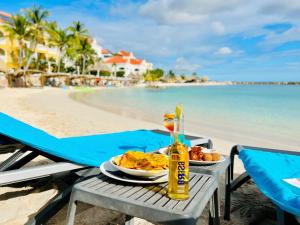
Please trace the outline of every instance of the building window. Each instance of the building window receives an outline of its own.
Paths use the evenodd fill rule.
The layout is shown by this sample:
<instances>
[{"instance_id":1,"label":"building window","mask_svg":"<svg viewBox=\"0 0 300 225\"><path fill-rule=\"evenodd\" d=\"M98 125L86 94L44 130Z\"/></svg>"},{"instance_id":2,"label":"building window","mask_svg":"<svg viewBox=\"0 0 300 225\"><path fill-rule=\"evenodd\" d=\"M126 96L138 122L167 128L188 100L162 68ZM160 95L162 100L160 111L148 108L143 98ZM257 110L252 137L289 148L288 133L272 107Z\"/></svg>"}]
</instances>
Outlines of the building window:
<instances>
[{"instance_id":1,"label":"building window","mask_svg":"<svg viewBox=\"0 0 300 225\"><path fill-rule=\"evenodd\" d=\"M122 70L126 69L123 67L118 68L121 70Z\"/></svg>"},{"instance_id":2,"label":"building window","mask_svg":"<svg viewBox=\"0 0 300 225\"><path fill-rule=\"evenodd\" d=\"M5 50L4 50L0 48L0 56L5 56Z\"/></svg>"},{"instance_id":3,"label":"building window","mask_svg":"<svg viewBox=\"0 0 300 225\"><path fill-rule=\"evenodd\" d=\"M140 70L136 68L135 71L138 72Z\"/></svg>"}]
</instances>

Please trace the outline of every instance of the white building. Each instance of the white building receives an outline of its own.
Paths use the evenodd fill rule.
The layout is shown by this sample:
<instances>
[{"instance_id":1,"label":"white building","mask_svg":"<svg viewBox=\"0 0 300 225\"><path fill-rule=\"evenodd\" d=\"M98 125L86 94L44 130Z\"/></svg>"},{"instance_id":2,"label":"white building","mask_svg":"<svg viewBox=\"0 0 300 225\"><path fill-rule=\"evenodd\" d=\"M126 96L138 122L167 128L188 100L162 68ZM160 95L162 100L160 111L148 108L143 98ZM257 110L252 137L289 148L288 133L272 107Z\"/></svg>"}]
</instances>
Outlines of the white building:
<instances>
[{"instance_id":1,"label":"white building","mask_svg":"<svg viewBox=\"0 0 300 225\"><path fill-rule=\"evenodd\" d=\"M145 60L136 58L133 54L132 52L127 52L122 50L117 53L118 54L113 54L109 51L103 48L97 44L96 40L94 40L92 44L92 46L96 51L98 56L106 67L112 74L116 74L119 70L124 72L124 77L128 77L130 75L141 75L146 74L147 70L151 70L153 69L153 65Z\"/></svg>"},{"instance_id":2,"label":"white building","mask_svg":"<svg viewBox=\"0 0 300 225\"><path fill-rule=\"evenodd\" d=\"M105 49L100 46L95 39L93 39L92 44L93 49L95 50L98 56L102 61L113 56L112 53Z\"/></svg>"},{"instance_id":3,"label":"white building","mask_svg":"<svg viewBox=\"0 0 300 225\"><path fill-rule=\"evenodd\" d=\"M148 70L152 70L152 64L145 61L146 60L136 58L133 54L132 52L128 52L121 50L115 55L105 60L104 63L105 64L109 67L111 72L115 73L119 71L123 71L124 72L124 76L127 77L132 74L137 75L141 75L145 74Z\"/></svg>"}]
</instances>

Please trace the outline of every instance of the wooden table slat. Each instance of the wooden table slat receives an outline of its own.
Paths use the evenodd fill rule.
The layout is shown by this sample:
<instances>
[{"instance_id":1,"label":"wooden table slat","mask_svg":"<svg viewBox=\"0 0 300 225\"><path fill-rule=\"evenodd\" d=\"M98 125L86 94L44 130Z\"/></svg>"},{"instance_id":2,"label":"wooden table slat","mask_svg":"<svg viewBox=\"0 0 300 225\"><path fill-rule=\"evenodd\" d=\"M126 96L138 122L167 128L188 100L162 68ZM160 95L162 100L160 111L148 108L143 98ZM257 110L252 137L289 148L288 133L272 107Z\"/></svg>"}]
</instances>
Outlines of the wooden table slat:
<instances>
[{"instance_id":1,"label":"wooden table slat","mask_svg":"<svg viewBox=\"0 0 300 225\"><path fill-rule=\"evenodd\" d=\"M153 188L156 186L153 185L148 185L150 186L146 186L142 189L138 191L133 195L127 198L131 199L135 199L136 200L143 196L148 192L151 191L153 192Z\"/></svg>"},{"instance_id":2,"label":"wooden table slat","mask_svg":"<svg viewBox=\"0 0 300 225\"><path fill-rule=\"evenodd\" d=\"M142 186L133 186L131 189L124 193L120 195L120 197L125 198L127 198L134 194L138 191L144 187Z\"/></svg>"},{"instance_id":3,"label":"wooden table slat","mask_svg":"<svg viewBox=\"0 0 300 225\"><path fill-rule=\"evenodd\" d=\"M133 188L133 185L124 185L124 188L122 189L118 189L120 190L110 193L116 196L120 196L126 192L130 189Z\"/></svg>"},{"instance_id":4,"label":"wooden table slat","mask_svg":"<svg viewBox=\"0 0 300 225\"><path fill-rule=\"evenodd\" d=\"M108 185L105 185L96 189L94 189L98 192L103 192L104 193L106 191L111 189L115 187L118 187L118 185L117 185L113 182Z\"/></svg>"},{"instance_id":5,"label":"wooden table slat","mask_svg":"<svg viewBox=\"0 0 300 225\"><path fill-rule=\"evenodd\" d=\"M168 196L167 193L166 195L162 197L159 201L155 202L154 205L158 207L162 207L167 204L167 202L171 200ZM193 187L196 182L197 184L198 179L199 179L195 174L191 174L189 181L189 188Z\"/></svg>"},{"instance_id":6,"label":"wooden table slat","mask_svg":"<svg viewBox=\"0 0 300 225\"><path fill-rule=\"evenodd\" d=\"M147 204L151 204L152 205L160 199L165 195L167 195L167 184L166 184L162 187L163 188L158 191L155 190L156 193L147 200L145 201Z\"/></svg>"},{"instance_id":7,"label":"wooden table slat","mask_svg":"<svg viewBox=\"0 0 300 225\"><path fill-rule=\"evenodd\" d=\"M207 195L207 193L213 182L213 179L209 178L201 188L198 192L197 190L195 197L194 195L194 198L202 198L200 199L204 198L201 196L204 196L209 198L211 197ZM199 204L195 201L190 201L188 204L184 205L184 209L183 209L184 211L188 209L188 208L192 208L197 204Z\"/></svg>"},{"instance_id":8,"label":"wooden table slat","mask_svg":"<svg viewBox=\"0 0 300 225\"><path fill-rule=\"evenodd\" d=\"M83 187L86 189L91 190L95 192L97 189L102 187L106 185L109 185L110 181L110 179L100 179L102 178L98 179L98 182L94 184L93 185L88 187Z\"/></svg>"},{"instance_id":9,"label":"wooden table slat","mask_svg":"<svg viewBox=\"0 0 300 225\"><path fill-rule=\"evenodd\" d=\"M189 197L190 195L189 199L181 201L179 200L174 200L177 201L179 205L179 203L184 201L188 201L188 202L194 197L192 196L196 193L192 192L192 191L195 186L197 186L198 181L201 180L202 177L194 176L193 178L192 176L191 183L189 183ZM161 206L159 207L164 207L168 202L168 201L172 200L167 196L165 196L162 198L157 202L153 204L158 207Z\"/></svg>"},{"instance_id":10,"label":"wooden table slat","mask_svg":"<svg viewBox=\"0 0 300 225\"><path fill-rule=\"evenodd\" d=\"M98 181L99 180L95 177L90 179L82 182L85 182L81 184L83 185L81 186L88 187L94 183L97 183Z\"/></svg>"},{"instance_id":11,"label":"wooden table slat","mask_svg":"<svg viewBox=\"0 0 300 225\"><path fill-rule=\"evenodd\" d=\"M116 185L112 188L104 191L105 194L115 194L113 193L120 191L118 190L123 190L127 187L121 184L118 185Z\"/></svg>"},{"instance_id":12,"label":"wooden table slat","mask_svg":"<svg viewBox=\"0 0 300 225\"><path fill-rule=\"evenodd\" d=\"M203 187L203 186L207 181L210 178L204 177L202 176L195 185L194 185L189 193L190 194L190 198L187 200L182 201L176 205L177 206L173 209L176 209L178 211L182 211L189 202L193 200L195 195L196 195L196 193L199 189L199 188Z\"/></svg>"},{"instance_id":13,"label":"wooden table slat","mask_svg":"<svg viewBox=\"0 0 300 225\"><path fill-rule=\"evenodd\" d=\"M153 196L158 192L167 186L166 182L164 185L157 186L155 187L150 191L149 191L142 196L136 199L137 200L141 202L145 202Z\"/></svg>"}]
</instances>

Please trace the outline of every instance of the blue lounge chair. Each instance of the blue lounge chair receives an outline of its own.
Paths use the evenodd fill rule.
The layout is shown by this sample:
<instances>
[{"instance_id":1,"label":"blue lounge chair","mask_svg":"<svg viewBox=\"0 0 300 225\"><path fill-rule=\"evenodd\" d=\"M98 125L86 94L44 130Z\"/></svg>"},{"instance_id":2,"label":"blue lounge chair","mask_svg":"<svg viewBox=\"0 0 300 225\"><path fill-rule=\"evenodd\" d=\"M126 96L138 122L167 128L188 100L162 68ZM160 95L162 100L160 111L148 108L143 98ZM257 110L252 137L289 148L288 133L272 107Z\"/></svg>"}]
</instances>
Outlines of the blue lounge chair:
<instances>
[{"instance_id":1,"label":"blue lounge chair","mask_svg":"<svg viewBox=\"0 0 300 225\"><path fill-rule=\"evenodd\" d=\"M277 211L277 224L298 224L295 218L300 217L300 197L299 192L296 192L295 189L288 185L283 179L292 178L300 178L300 152L271 149L237 145L233 147L231 151L231 165L229 168L229 176L228 184L226 188L225 211L225 219L230 220L230 194L251 178L262 193L266 196L276 205ZM246 170L247 171L234 179L233 176L235 155L238 155L242 161Z\"/></svg>"},{"instance_id":2,"label":"blue lounge chair","mask_svg":"<svg viewBox=\"0 0 300 225\"><path fill-rule=\"evenodd\" d=\"M61 191L29 224L40 224L48 219L58 211L67 201L73 184L89 176L99 173L98 167L103 162L115 155L121 154L130 149L149 152L169 145L169 137L167 132L156 130L140 130L106 134L66 138L57 138L45 132L13 118L3 113L0 113L0 154L11 152L15 153L6 160L0 163L0 186L52 176L67 175L68 180L67 185L68 187ZM39 155L43 156L53 161L55 163L25 168L21 168ZM211 146L211 141L205 138L201 138L192 136L187 136L189 144L196 145L206 144Z\"/></svg>"}]
</instances>

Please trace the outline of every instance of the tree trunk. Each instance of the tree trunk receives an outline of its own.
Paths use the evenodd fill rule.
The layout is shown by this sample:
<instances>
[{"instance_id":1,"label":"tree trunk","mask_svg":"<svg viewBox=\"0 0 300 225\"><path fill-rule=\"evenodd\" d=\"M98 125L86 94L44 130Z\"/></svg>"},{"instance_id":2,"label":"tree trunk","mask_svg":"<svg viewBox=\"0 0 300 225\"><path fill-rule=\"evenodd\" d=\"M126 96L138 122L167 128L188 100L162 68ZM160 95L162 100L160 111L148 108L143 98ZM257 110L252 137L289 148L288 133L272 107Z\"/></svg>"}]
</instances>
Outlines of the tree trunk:
<instances>
[{"instance_id":1,"label":"tree trunk","mask_svg":"<svg viewBox=\"0 0 300 225\"><path fill-rule=\"evenodd\" d=\"M35 43L31 43L33 46L33 52L30 56L29 59L26 64L24 71L25 73L27 71L30 65L35 53L36 53L37 44L36 40ZM38 61L38 56L37 59Z\"/></svg>"},{"instance_id":2,"label":"tree trunk","mask_svg":"<svg viewBox=\"0 0 300 225\"><path fill-rule=\"evenodd\" d=\"M18 65L19 69L20 70L22 66L22 53L23 49L22 46L22 42L20 41L18 42L19 48Z\"/></svg>"},{"instance_id":3,"label":"tree trunk","mask_svg":"<svg viewBox=\"0 0 300 225\"><path fill-rule=\"evenodd\" d=\"M82 73L84 76L85 72L85 66L86 60L84 56L83 57L83 64Z\"/></svg>"},{"instance_id":4,"label":"tree trunk","mask_svg":"<svg viewBox=\"0 0 300 225\"><path fill-rule=\"evenodd\" d=\"M29 67L34 56L35 52L33 52L30 56L28 60L24 69L24 71L27 71Z\"/></svg>"},{"instance_id":5,"label":"tree trunk","mask_svg":"<svg viewBox=\"0 0 300 225\"><path fill-rule=\"evenodd\" d=\"M22 65L22 49L23 48L19 47L19 55L18 59L19 71L21 69Z\"/></svg>"},{"instance_id":6,"label":"tree trunk","mask_svg":"<svg viewBox=\"0 0 300 225\"><path fill-rule=\"evenodd\" d=\"M48 55L46 57L48 69L47 68L47 73L50 73L51 71L51 66Z\"/></svg>"},{"instance_id":7,"label":"tree trunk","mask_svg":"<svg viewBox=\"0 0 300 225\"><path fill-rule=\"evenodd\" d=\"M58 49L58 64L57 62L58 68L58 73L60 73L61 63L61 49Z\"/></svg>"}]
</instances>

